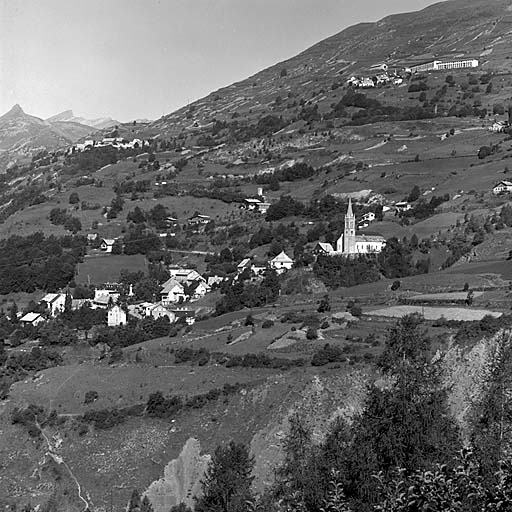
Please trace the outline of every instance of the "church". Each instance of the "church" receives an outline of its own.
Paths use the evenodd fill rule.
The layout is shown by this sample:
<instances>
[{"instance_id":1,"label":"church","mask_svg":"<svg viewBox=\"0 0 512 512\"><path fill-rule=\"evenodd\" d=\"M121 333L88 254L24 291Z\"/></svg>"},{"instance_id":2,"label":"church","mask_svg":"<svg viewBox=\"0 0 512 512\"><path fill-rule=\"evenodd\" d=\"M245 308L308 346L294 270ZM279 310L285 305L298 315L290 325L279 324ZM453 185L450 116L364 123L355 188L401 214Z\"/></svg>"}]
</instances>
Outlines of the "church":
<instances>
[{"instance_id":1,"label":"church","mask_svg":"<svg viewBox=\"0 0 512 512\"><path fill-rule=\"evenodd\" d=\"M381 252L387 241L381 235L356 235L356 219L352 207L351 200L349 197L349 202L345 219L344 231L337 241L335 251L331 244L325 243L317 243L316 252L320 254L333 255L371 254Z\"/></svg>"}]
</instances>

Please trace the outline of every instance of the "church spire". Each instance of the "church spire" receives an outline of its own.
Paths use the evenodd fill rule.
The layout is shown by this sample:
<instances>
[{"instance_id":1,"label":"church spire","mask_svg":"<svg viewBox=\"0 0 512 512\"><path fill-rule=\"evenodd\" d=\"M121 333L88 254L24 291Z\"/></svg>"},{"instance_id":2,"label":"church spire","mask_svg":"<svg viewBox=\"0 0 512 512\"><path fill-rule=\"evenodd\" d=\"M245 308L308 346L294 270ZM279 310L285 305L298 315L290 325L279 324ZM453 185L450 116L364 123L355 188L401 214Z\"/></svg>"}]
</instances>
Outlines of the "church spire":
<instances>
[{"instance_id":1,"label":"church spire","mask_svg":"<svg viewBox=\"0 0 512 512\"><path fill-rule=\"evenodd\" d=\"M352 208L351 197L349 197L349 201L347 210L346 217L348 217L350 218L354 216Z\"/></svg>"}]
</instances>

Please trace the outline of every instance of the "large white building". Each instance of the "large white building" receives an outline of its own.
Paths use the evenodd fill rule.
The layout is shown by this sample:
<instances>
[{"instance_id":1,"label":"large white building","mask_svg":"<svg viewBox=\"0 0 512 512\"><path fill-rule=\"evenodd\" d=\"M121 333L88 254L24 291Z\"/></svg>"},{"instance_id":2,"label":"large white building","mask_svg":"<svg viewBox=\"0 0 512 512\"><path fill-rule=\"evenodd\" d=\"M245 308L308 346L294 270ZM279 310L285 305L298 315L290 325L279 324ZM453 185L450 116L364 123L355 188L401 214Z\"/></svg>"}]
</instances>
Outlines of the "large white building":
<instances>
[{"instance_id":1,"label":"large white building","mask_svg":"<svg viewBox=\"0 0 512 512\"><path fill-rule=\"evenodd\" d=\"M469 58L471 59L449 60L444 61L442 60L434 60L418 63L411 66L405 69L413 73L431 71L450 70L454 69L475 68L479 66L479 61L476 59Z\"/></svg>"}]
</instances>

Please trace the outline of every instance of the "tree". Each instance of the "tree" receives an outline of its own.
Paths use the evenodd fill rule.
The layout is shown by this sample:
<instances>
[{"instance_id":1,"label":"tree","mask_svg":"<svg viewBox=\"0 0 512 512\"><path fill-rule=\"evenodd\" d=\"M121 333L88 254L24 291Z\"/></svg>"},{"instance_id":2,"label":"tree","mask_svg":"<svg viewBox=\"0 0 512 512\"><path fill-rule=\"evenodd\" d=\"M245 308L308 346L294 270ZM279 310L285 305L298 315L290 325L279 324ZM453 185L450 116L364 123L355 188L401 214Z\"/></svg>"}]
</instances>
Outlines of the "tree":
<instances>
[{"instance_id":1,"label":"tree","mask_svg":"<svg viewBox=\"0 0 512 512\"><path fill-rule=\"evenodd\" d=\"M253 479L251 475L254 464L254 458L250 456L247 446L230 441L227 445L217 447L209 464L204 478L201 483L202 487L202 496L196 499L195 512L243 512L248 510L247 501L253 501L254 497L251 490L251 486Z\"/></svg>"},{"instance_id":2,"label":"tree","mask_svg":"<svg viewBox=\"0 0 512 512\"><path fill-rule=\"evenodd\" d=\"M72 204L77 204L81 201L77 192L72 192L69 197L69 203Z\"/></svg>"},{"instance_id":3,"label":"tree","mask_svg":"<svg viewBox=\"0 0 512 512\"><path fill-rule=\"evenodd\" d=\"M411 190L407 199L407 201L412 202L416 201L420 196L420 192L421 193L419 188L416 184Z\"/></svg>"},{"instance_id":4,"label":"tree","mask_svg":"<svg viewBox=\"0 0 512 512\"><path fill-rule=\"evenodd\" d=\"M329 299L329 295L326 294L321 300L317 309L317 312L322 313L331 311L331 307Z\"/></svg>"},{"instance_id":5,"label":"tree","mask_svg":"<svg viewBox=\"0 0 512 512\"><path fill-rule=\"evenodd\" d=\"M153 507L147 495L145 495L141 503L140 512L153 512Z\"/></svg>"},{"instance_id":6,"label":"tree","mask_svg":"<svg viewBox=\"0 0 512 512\"><path fill-rule=\"evenodd\" d=\"M355 419L353 425L354 439L348 455L347 473L349 481L347 491L364 503L375 503L379 493L372 475L382 471L386 479L399 467L409 472L419 469L430 469L435 463L450 463L460 448L459 432L454 419L450 416L446 390L442 384L442 368L440 360L432 361L430 340L421 328L422 318L416 315L409 315L399 320L393 329L389 332L384 353L379 363L385 374L391 378L392 384L383 388L374 385L370 387L363 412Z\"/></svg>"},{"instance_id":7,"label":"tree","mask_svg":"<svg viewBox=\"0 0 512 512\"><path fill-rule=\"evenodd\" d=\"M112 246L112 253L113 255L117 255L122 254L122 244L119 240L115 240L114 244Z\"/></svg>"}]
</instances>

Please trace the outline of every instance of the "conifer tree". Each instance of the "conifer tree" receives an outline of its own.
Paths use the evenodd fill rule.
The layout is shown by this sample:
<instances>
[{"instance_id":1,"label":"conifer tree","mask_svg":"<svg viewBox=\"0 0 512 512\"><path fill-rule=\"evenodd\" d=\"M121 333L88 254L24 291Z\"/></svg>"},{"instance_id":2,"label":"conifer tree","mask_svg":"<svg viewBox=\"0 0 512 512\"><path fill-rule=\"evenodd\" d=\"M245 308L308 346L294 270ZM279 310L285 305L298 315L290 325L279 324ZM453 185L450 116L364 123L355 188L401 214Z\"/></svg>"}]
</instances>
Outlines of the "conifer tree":
<instances>
[{"instance_id":1,"label":"conifer tree","mask_svg":"<svg viewBox=\"0 0 512 512\"><path fill-rule=\"evenodd\" d=\"M226 445L217 447L207 469L202 485L202 496L196 499L195 512L248 512L249 503L253 502L254 497L251 490L251 486L253 479L251 475L254 464L254 458L250 456L248 448L244 445L231 441Z\"/></svg>"}]
</instances>

